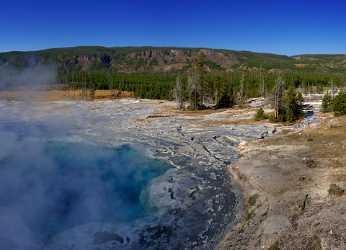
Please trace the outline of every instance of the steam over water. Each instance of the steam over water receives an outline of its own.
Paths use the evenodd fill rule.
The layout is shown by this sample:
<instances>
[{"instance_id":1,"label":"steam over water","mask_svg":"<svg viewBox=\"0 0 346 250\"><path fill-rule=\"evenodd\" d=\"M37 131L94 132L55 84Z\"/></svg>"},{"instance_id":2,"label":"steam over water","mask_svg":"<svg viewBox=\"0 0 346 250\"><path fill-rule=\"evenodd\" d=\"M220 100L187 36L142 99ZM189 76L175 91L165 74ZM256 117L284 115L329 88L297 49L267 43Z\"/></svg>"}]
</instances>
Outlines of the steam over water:
<instances>
[{"instance_id":1,"label":"steam over water","mask_svg":"<svg viewBox=\"0 0 346 250\"><path fill-rule=\"evenodd\" d=\"M61 136L66 135L66 131L44 123L33 123L20 121L12 117L8 120L3 113L0 118L0 249L40 249L45 242L55 235L67 229L93 222L129 224L148 215L152 212L146 205L144 195L150 181L164 173L170 167L165 163L147 157L142 151L126 145L115 148L97 144L78 142L67 142L63 140L55 140Z\"/></svg>"}]
</instances>

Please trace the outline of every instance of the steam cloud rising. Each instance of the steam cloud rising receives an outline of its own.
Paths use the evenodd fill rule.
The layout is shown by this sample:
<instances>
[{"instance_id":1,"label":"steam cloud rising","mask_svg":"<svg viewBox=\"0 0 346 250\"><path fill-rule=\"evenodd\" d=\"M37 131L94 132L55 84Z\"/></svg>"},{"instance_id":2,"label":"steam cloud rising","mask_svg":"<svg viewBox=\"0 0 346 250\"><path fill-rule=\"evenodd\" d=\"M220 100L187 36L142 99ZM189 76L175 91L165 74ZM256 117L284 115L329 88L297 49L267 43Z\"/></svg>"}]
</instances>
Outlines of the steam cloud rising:
<instances>
[{"instance_id":1,"label":"steam cloud rising","mask_svg":"<svg viewBox=\"0 0 346 250\"><path fill-rule=\"evenodd\" d=\"M115 149L91 144L79 143L69 143L59 139L68 137L73 131L73 121L69 121L59 118L46 119L32 110L38 109L25 102L9 103L0 101L0 245L0 249L33 250L46 249L44 245L56 234L75 226L91 222L103 222L126 223L144 215L145 211L139 200L141 192L151 179L163 173L164 169L153 167L153 162L130 148L126 147ZM39 103L35 105L49 105L43 103Z\"/></svg>"},{"instance_id":2,"label":"steam cloud rising","mask_svg":"<svg viewBox=\"0 0 346 250\"><path fill-rule=\"evenodd\" d=\"M0 65L0 90L18 88L28 89L37 88L42 88L47 87L52 84L55 84L57 79L57 67L54 65L45 65L39 64L23 68L19 68L6 64L4 65Z\"/></svg>"}]
</instances>

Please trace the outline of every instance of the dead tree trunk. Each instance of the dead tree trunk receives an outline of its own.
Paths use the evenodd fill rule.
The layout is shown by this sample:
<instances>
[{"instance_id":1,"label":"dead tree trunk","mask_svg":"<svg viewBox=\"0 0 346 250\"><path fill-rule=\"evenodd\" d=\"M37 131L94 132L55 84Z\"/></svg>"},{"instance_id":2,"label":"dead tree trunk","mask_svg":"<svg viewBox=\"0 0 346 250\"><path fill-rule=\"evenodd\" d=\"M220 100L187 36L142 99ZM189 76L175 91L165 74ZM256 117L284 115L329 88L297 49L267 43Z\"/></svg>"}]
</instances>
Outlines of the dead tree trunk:
<instances>
[{"instance_id":1,"label":"dead tree trunk","mask_svg":"<svg viewBox=\"0 0 346 250\"><path fill-rule=\"evenodd\" d=\"M331 80L331 90L333 100L335 97L336 92L336 88L335 88L333 80Z\"/></svg>"},{"instance_id":2,"label":"dead tree trunk","mask_svg":"<svg viewBox=\"0 0 346 250\"><path fill-rule=\"evenodd\" d=\"M278 119L281 113L282 109L282 105L283 89L283 82L280 76L277 80L274 95L274 103L275 115L275 119Z\"/></svg>"},{"instance_id":3,"label":"dead tree trunk","mask_svg":"<svg viewBox=\"0 0 346 250\"><path fill-rule=\"evenodd\" d=\"M175 95L176 99L177 108L178 110L182 110L184 107L183 93L182 82L180 76L177 76L176 81Z\"/></svg>"},{"instance_id":4,"label":"dead tree trunk","mask_svg":"<svg viewBox=\"0 0 346 250\"><path fill-rule=\"evenodd\" d=\"M244 73L243 73L240 80L240 84L239 97L239 102L241 105L245 103L245 77Z\"/></svg>"},{"instance_id":5,"label":"dead tree trunk","mask_svg":"<svg viewBox=\"0 0 346 250\"><path fill-rule=\"evenodd\" d=\"M266 96L266 89L264 75L261 67L260 72L260 87L261 85L260 89L261 88L260 90L261 96L265 98Z\"/></svg>"},{"instance_id":6,"label":"dead tree trunk","mask_svg":"<svg viewBox=\"0 0 346 250\"><path fill-rule=\"evenodd\" d=\"M199 76L196 72L192 72L192 73L188 78L188 87L190 99L190 103L191 107L193 110L197 110L199 108L200 104L200 89Z\"/></svg>"}]
</instances>

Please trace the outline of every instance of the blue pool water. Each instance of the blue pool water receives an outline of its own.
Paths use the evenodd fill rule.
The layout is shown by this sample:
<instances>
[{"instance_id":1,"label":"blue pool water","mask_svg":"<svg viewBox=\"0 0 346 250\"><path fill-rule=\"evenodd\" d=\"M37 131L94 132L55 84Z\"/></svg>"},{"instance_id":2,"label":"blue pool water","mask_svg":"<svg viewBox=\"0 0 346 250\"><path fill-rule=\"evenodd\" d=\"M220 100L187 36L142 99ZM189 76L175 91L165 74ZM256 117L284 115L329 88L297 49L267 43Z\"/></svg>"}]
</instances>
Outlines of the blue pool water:
<instances>
[{"instance_id":1,"label":"blue pool water","mask_svg":"<svg viewBox=\"0 0 346 250\"><path fill-rule=\"evenodd\" d=\"M8 141L8 145L2 144L0 151L0 232L5 232L0 238L0 242L19 241L31 243L43 242L55 234L72 227L92 222L103 222L129 224L154 212L146 206L145 201L141 197L152 180L161 175L170 167L167 163L147 157L142 151L126 145L115 148L83 143L74 143L58 142L35 137L22 136L17 133L1 133L0 138Z\"/></svg>"}]
</instances>

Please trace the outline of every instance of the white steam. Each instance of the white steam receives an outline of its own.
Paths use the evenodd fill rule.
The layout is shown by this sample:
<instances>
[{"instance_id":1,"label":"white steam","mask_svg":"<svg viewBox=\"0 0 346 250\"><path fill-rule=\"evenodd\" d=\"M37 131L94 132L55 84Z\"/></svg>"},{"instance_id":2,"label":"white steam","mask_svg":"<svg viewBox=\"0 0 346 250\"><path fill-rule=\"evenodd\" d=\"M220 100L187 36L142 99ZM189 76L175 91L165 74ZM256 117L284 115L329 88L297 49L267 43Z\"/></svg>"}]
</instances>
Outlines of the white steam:
<instances>
[{"instance_id":1,"label":"white steam","mask_svg":"<svg viewBox=\"0 0 346 250\"><path fill-rule=\"evenodd\" d=\"M30 89L42 88L49 87L49 85L57 83L57 69L56 65L48 64L50 65L43 65L39 64L37 65L20 68L10 65L6 64L4 65L0 65L0 90L4 90L17 88Z\"/></svg>"}]
</instances>

